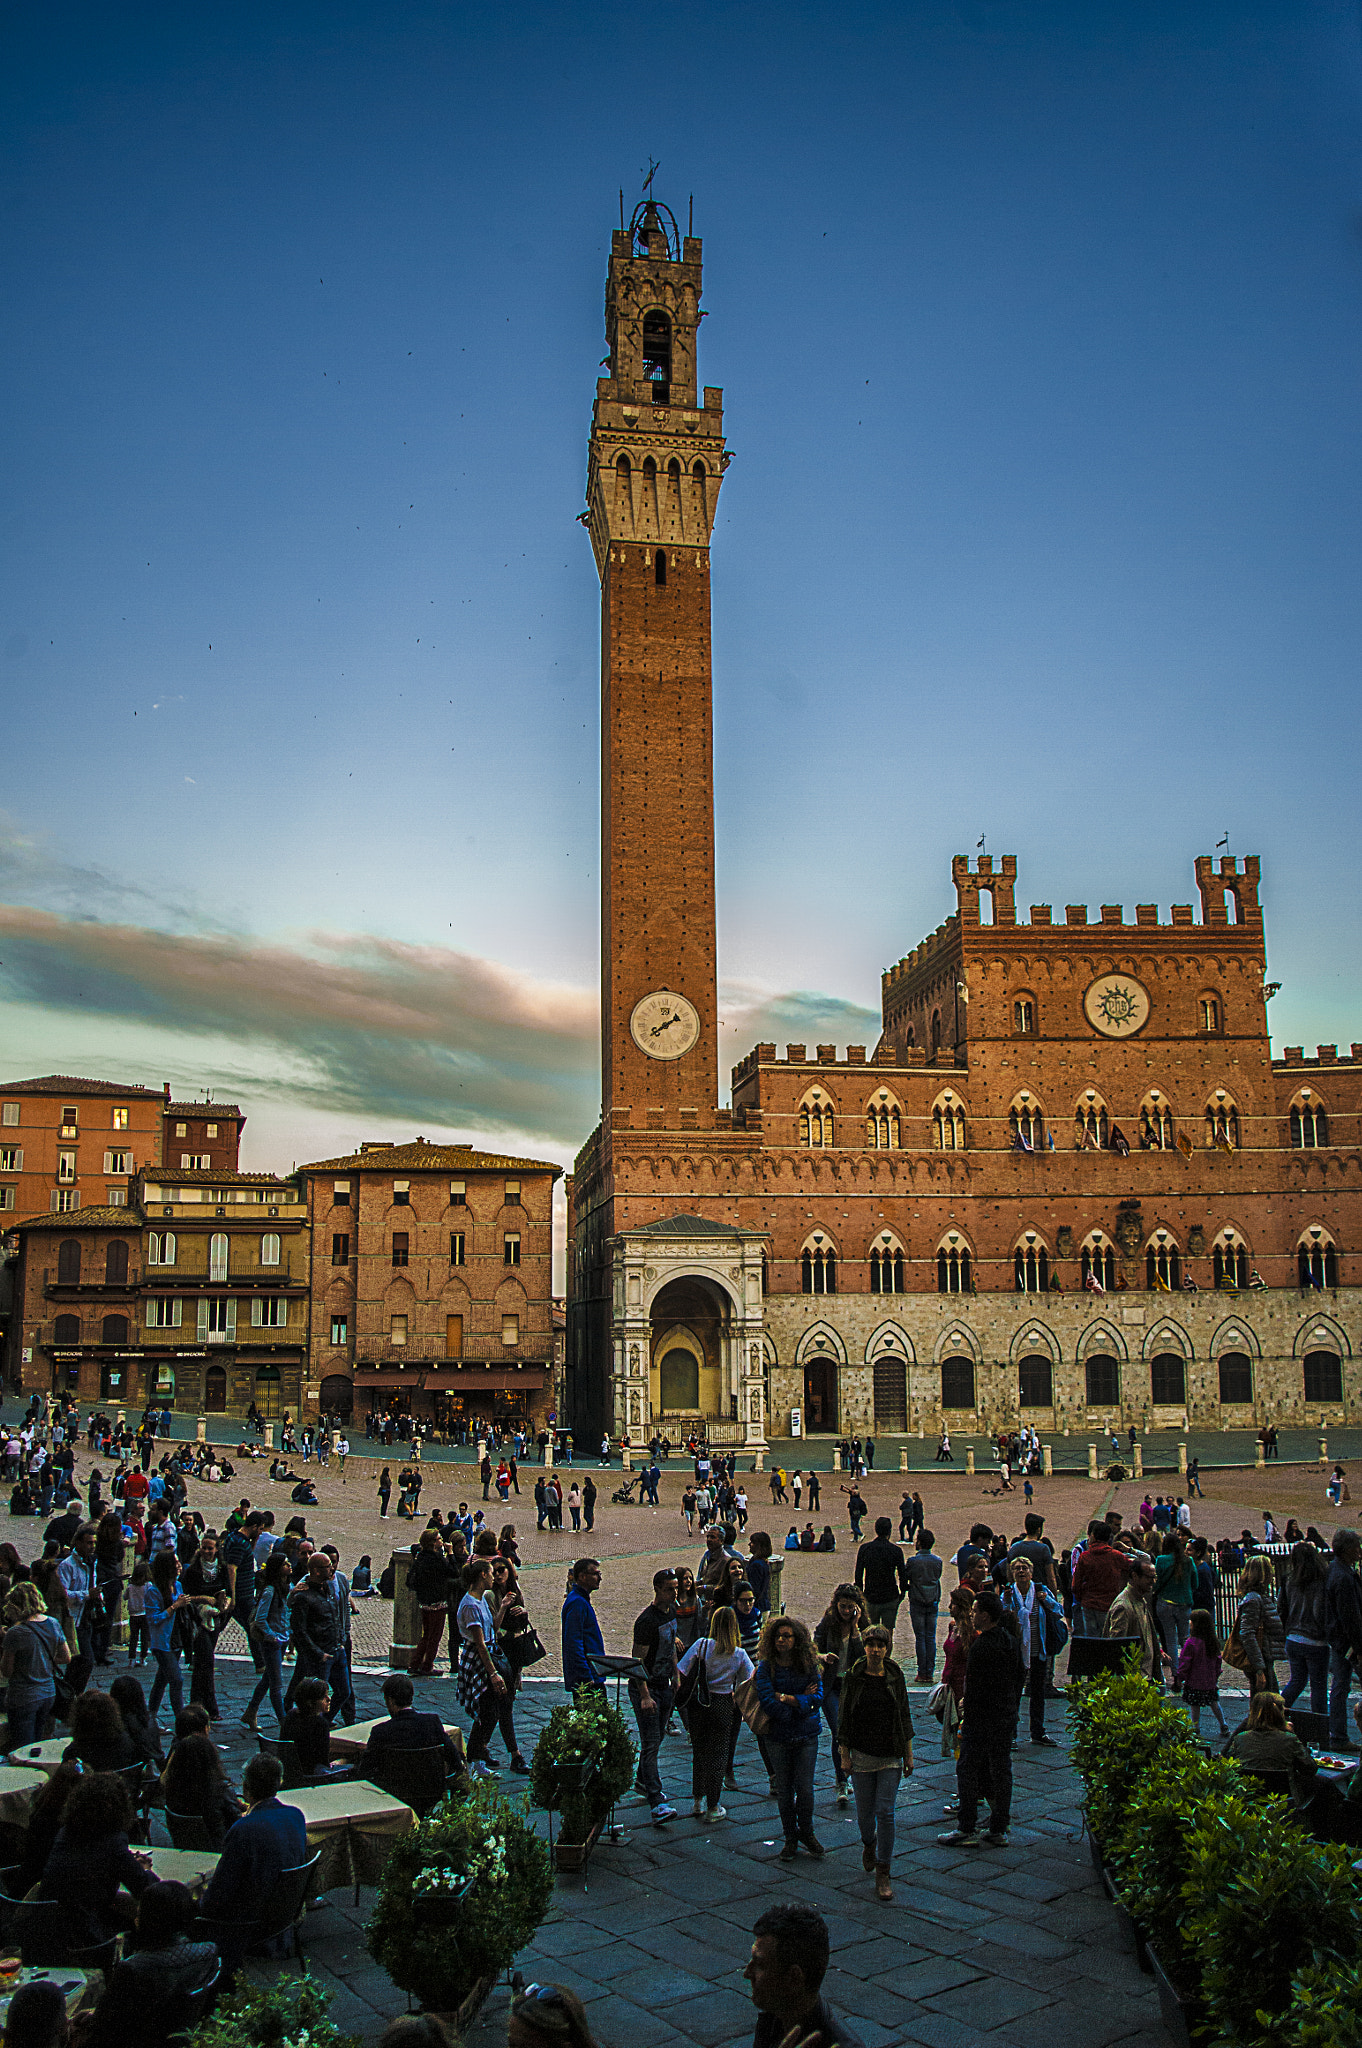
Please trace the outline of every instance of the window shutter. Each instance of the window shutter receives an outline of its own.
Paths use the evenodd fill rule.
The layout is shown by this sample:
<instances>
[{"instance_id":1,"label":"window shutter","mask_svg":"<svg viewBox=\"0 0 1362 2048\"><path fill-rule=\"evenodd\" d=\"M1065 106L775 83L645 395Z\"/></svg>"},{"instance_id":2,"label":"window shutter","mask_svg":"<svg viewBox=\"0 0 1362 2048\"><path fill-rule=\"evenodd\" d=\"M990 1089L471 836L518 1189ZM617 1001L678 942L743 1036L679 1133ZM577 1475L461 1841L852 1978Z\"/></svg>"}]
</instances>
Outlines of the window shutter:
<instances>
[{"instance_id":1,"label":"window shutter","mask_svg":"<svg viewBox=\"0 0 1362 2048\"><path fill-rule=\"evenodd\" d=\"M235 1298L229 1298L226 1304L226 1333L229 1337L235 1337L237 1321L237 1304Z\"/></svg>"},{"instance_id":2,"label":"window shutter","mask_svg":"<svg viewBox=\"0 0 1362 2048\"><path fill-rule=\"evenodd\" d=\"M254 1297L251 1303L251 1321L253 1327L262 1327L264 1322L263 1301L258 1297Z\"/></svg>"},{"instance_id":3,"label":"window shutter","mask_svg":"<svg viewBox=\"0 0 1362 2048\"><path fill-rule=\"evenodd\" d=\"M197 1303L197 1340L201 1343L206 1343L208 1335L208 1325L209 1305L206 1298L200 1297Z\"/></svg>"},{"instance_id":4,"label":"window shutter","mask_svg":"<svg viewBox=\"0 0 1362 2048\"><path fill-rule=\"evenodd\" d=\"M176 1258L176 1238L173 1232L165 1232L162 1238L162 1263L166 1265L174 1265Z\"/></svg>"},{"instance_id":5,"label":"window shutter","mask_svg":"<svg viewBox=\"0 0 1362 2048\"><path fill-rule=\"evenodd\" d=\"M183 1301L179 1298L175 1298L171 1305L171 1322L174 1327L182 1326Z\"/></svg>"},{"instance_id":6,"label":"window shutter","mask_svg":"<svg viewBox=\"0 0 1362 2048\"><path fill-rule=\"evenodd\" d=\"M54 1189L51 1193L50 1198L50 1210L54 1213L58 1212L58 1191Z\"/></svg>"},{"instance_id":7,"label":"window shutter","mask_svg":"<svg viewBox=\"0 0 1362 2048\"><path fill-rule=\"evenodd\" d=\"M279 1298L275 1304L276 1327L288 1327L289 1305L287 1298Z\"/></svg>"}]
</instances>

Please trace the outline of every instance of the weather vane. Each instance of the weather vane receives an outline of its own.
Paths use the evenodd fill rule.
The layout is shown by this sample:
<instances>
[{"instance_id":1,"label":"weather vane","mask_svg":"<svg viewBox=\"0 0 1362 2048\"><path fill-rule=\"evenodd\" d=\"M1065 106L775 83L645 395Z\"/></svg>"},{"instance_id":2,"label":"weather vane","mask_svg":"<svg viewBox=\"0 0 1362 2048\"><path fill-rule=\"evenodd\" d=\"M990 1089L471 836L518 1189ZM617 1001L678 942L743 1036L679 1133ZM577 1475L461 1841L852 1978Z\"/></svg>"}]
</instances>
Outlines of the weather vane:
<instances>
[{"instance_id":1,"label":"weather vane","mask_svg":"<svg viewBox=\"0 0 1362 2048\"><path fill-rule=\"evenodd\" d=\"M649 168L643 183L642 191L646 197L651 197L651 189L656 172L661 165L649 156Z\"/></svg>"}]
</instances>

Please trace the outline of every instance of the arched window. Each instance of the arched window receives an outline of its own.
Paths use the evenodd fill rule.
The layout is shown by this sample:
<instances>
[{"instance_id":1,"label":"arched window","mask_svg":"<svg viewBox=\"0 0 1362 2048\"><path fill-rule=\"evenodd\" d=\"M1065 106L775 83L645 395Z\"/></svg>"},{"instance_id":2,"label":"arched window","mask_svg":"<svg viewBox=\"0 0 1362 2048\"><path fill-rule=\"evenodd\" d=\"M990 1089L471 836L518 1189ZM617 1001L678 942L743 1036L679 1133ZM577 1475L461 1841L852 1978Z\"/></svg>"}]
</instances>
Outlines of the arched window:
<instances>
[{"instance_id":1,"label":"arched window","mask_svg":"<svg viewBox=\"0 0 1362 2048\"><path fill-rule=\"evenodd\" d=\"M810 1248L806 1248L802 1255L802 1292L807 1295L836 1293L836 1253L820 1241Z\"/></svg>"},{"instance_id":2,"label":"arched window","mask_svg":"<svg viewBox=\"0 0 1362 2048\"><path fill-rule=\"evenodd\" d=\"M1251 1357L1241 1352L1227 1352L1221 1356L1218 1366L1219 1382L1219 1398L1222 1404L1251 1405L1253 1400L1253 1373Z\"/></svg>"},{"instance_id":3,"label":"arched window","mask_svg":"<svg viewBox=\"0 0 1362 2048\"><path fill-rule=\"evenodd\" d=\"M215 1233L210 1237L209 1258L209 1276L211 1281L224 1281L228 1274L228 1236L223 1233Z\"/></svg>"},{"instance_id":4,"label":"arched window","mask_svg":"<svg viewBox=\"0 0 1362 2048\"><path fill-rule=\"evenodd\" d=\"M1149 1291L1178 1291L1181 1286L1180 1250L1166 1232L1160 1231L1148 1243L1146 1255L1146 1284Z\"/></svg>"},{"instance_id":5,"label":"arched window","mask_svg":"<svg viewBox=\"0 0 1362 2048\"><path fill-rule=\"evenodd\" d=\"M946 1090L933 1108L933 1136L936 1149L948 1151L959 1151L966 1149L966 1120L964 1107L950 1090Z\"/></svg>"},{"instance_id":6,"label":"arched window","mask_svg":"<svg viewBox=\"0 0 1362 2048\"><path fill-rule=\"evenodd\" d=\"M148 1266L176 1264L177 1244L175 1233L169 1231L159 1232L149 1232L147 1260Z\"/></svg>"},{"instance_id":7,"label":"arched window","mask_svg":"<svg viewBox=\"0 0 1362 2048\"><path fill-rule=\"evenodd\" d=\"M1095 1408L1112 1408L1120 1406L1120 1374L1119 1361L1109 1354L1089 1355L1085 1365L1086 1405Z\"/></svg>"},{"instance_id":8,"label":"arched window","mask_svg":"<svg viewBox=\"0 0 1362 2048\"><path fill-rule=\"evenodd\" d=\"M667 559L665 551L660 548L655 551L654 559L655 583L656 587L665 587L667 582Z\"/></svg>"},{"instance_id":9,"label":"arched window","mask_svg":"<svg viewBox=\"0 0 1362 2048\"><path fill-rule=\"evenodd\" d=\"M1338 1256L1334 1241L1329 1233L1318 1226L1313 1226L1301 1235L1298 1245L1298 1272L1300 1288L1333 1289L1338 1286Z\"/></svg>"},{"instance_id":10,"label":"arched window","mask_svg":"<svg viewBox=\"0 0 1362 2048\"><path fill-rule=\"evenodd\" d=\"M1014 1103L1010 1112L1011 1150L1040 1153L1046 1146L1043 1112L1039 1104L1029 1091L1023 1091Z\"/></svg>"},{"instance_id":11,"label":"arched window","mask_svg":"<svg viewBox=\"0 0 1362 2048\"><path fill-rule=\"evenodd\" d=\"M938 1292L942 1294L968 1294L972 1292L971 1255L967 1246L951 1237L938 1249L937 1260Z\"/></svg>"},{"instance_id":12,"label":"arched window","mask_svg":"<svg viewBox=\"0 0 1362 2048\"><path fill-rule=\"evenodd\" d=\"M1171 1109L1160 1090L1151 1090L1140 1109L1140 1145L1143 1150L1172 1150L1175 1144L1175 1129Z\"/></svg>"},{"instance_id":13,"label":"arched window","mask_svg":"<svg viewBox=\"0 0 1362 2048\"><path fill-rule=\"evenodd\" d=\"M1240 1128L1237 1107L1224 1090L1217 1090L1214 1098L1207 1106L1205 1114L1205 1142L1208 1147L1215 1147L1226 1153L1238 1151L1240 1144Z\"/></svg>"},{"instance_id":14,"label":"arched window","mask_svg":"<svg viewBox=\"0 0 1362 2048\"><path fill-rule=\"evenodd\" d=\"M703 487L706 477L706 470L704 462L697 460L693 465L692 474L695 481Z\"/></svg>"},{"instance_id":15,"label":"arched window","mask_svg":"<svg viewBox=\"0 0 1362 2048\"><path fill-rule=\"evenodd\" d=\"M126 1285L128 1277L128 1246L125 1240L115 1239L109 1242L106 1249L106 1263L105 1284L109 1287Z\"/></svg>"},{"instance_id":16,"label":"arched window","mask_svg":"<svg viewBox=\"0 0 1362 2048\"><path fill-rule=\"evenodd\" d=\"M1014 1257L1015 1291L1029 1294L1046 1293L1049 1283L1048 1251L1033 1233L1028 1233L1025 1239L1017 1246Z\"/></svg>"},{"instance_id":17,"label":"arched window","mask_svg":"<svg viewBox=\"0 0 1362 2048\"><path fill-rule=\"evenodd\" d=\"M103 1318L101 1330L101 1343L108 1345L126 1345L128 1341L128 1318L121 1315L110 1315Z\"/></svg>"},{"instance_id":18,"label":"arched window","mask_svg":"<svg viewBox=\"0 0 1362 2048\"><path fill-rule=\"evenodd\" d=\"M1082 1283L1086 1291L1097 1293L1114 1291L1116 1283L1115 1248L1101 1231L1092 1231L1085 1240L1080 1250L1080 1270Z\"/></svg>"},{"instance_id":19,"label":"arched window","mask_svg":"<svg viewBox=\"0 0 1362 2048\"><path fill-rule=\"evenodd\" d=\"M761 1292L763 1299L769 1295L769 1265L767 1253L763 1250L761 1254Z\"/></svg>"},{"instance_id":20,"label":"arched window","mask_svg":"<svg viewBox=\"0 0 1362 2048\"><path fill-rule=\"evenodd\" d=\"M1222 1005L1218 996L1211 993L1203 993L1198 999L1198 1029L1202 1035L1217 1035L1221 1032L1223 1019Z\"/></svg>"},{"instance_id":21,"label":"arched window","mask_svg":"<svg viewBox=\"0 0 1362 2048\"><path fill-rule=\"evenodd\" d=\"M941 1403L943 1410L972 1410L975 1406L975 1379L973 1358L967 1355L949 1357L943 1360L941 1370L942 1380Z\"/></svg>"},{"instance_id":22,"label":"arched window","mask_svg":"<svg viewBox=\"0 0 1362 2048\"><path fill-rule=\"evenodd\" d=\"M1153 1406L1181 1407L1185 1405L1186 1385L1185 1361L1180 1354L1167 1352L1156 1355L1151 1361L1151 1393Z\"/></svg>"},{"instance_id":23,"label":"arched window","mask_svg":"<svg viewBox=\"0 0 1362 2048\"><path fill-rule=\"evenodd\" d=\"M281 1256L281 1240L278 1233L268 1232L262 1236L260 1260L261 1266L276 1266L280 1264Z\"/></svg>"},{"instance_id":24,"label":"arched window","mask_svg":"<svg viewBox=\"0 0 1362 2048\"><path fill-rule=\"evenodd\" d=\"M80 1283L81 1269L81 1246L78 1240L68 1239L61 1241L58 1249L57 1278L58 1285L76 1285Z\"/></svg>"},{"instance_id":25,"label":"arched window","mask_svg":"<svg viewBox=\"0 0 1362 2048\"><path fill-rule=\"evenodd\" d=\"M670 398L672 331L669 316L658 308L644 315L642 330L643 375L651 384L651 396L654 403L667 404Z\"/></svg>"},{"instance_id":26,"label":"arched window","mask_svg":"<svg viewBox=\"0 0 1362 2048\"><path fill-rule=\"evenodd\" d=\"M1053 1405L1053 1385L1052 1362L1048 1355L1038 1353L1024 1358L1019 1363L1019 1404L1022 1409L1046 1408Z\"/></svg>"},{"instance_id":27,"label":"arched window","mask_svg":"<svg viewBox=\"0 0 1362 2048\"><path fill-rule=\"evenodd\" d=\"M800 1107L800 1141L803 1146L815 1148L831 1148L834 1144L834 1118L832 1104L823 1101L820 1095L815 1091L814 1095Z\"/></svg>"},{"instance_id":28,"label":"arched window","mask_svg":"<svg viewBox=\"0 0 1362 2048\"><path fill-rule=\"evenodd\" d=\"M900 1112L897 1103L884 1096L880 1100L870 1103L866 1113L866 1143L872 1149L899 1149L901 1142L901 1127Z\"/></svg>"},{"instance_id":29,"label":"arched window","mask_svg":"<svg viewBox=\"0 0 1362 2048\"><path fill-rule=\"evenodd\" d=\"M1013 1027L1014 1035L1023 1036L1032 1036L1036 1034L1036 1002L1034 996L1028 994L1016 998L1013 1003Z\"/></svg>"},{"instance_id":30,"label":"arched window","mask_svg":"<svg viewBox=\"0 0 1362 2048\"><path fill-rule=\"evenodd\" d=\"M932 1014L930 1028L931 1050L934 1055L939 1049L941 1042L941 1018L939 1010L934 1010Z\"/></svg>"},{"instance_id":31,"label":"arched window","mask_svg":"<svg viewBox=\"0 0 1362 2048\"><path fill-rule=\"evenodd\" d=\"M904 1282L905 1269L902 1248L887 1238L872 1246L870 1254L870 1291L876 1294L901 1294L905 1291Z\"/></svg>"},{"instance_id":32,"label":"arched window","mask_svg":"<svg viewBox=\"0 0 1362 2048\"><path fill-rule=\"evenodd\" d=\"M1079 1104L1075 1114L1075 1150L1099 1151L1109 1148L1110 1126L1106 1104L1090 1089Z\"/></svg>"},{"instance_id":33,"label":"arched window","mask_svg":"<svg viewBox=\"0 0 1362 2048\"><path fill-rule=\"evenodd\" d=\"M1311 1090L1304 1088L1290 1110L1291 1146L1297 1149L1312 1149L1327 1146L1329 1142L1327 1115L1323 1105L1315 1099Z\"/></svg>"},{"instance_id":34,"label":"arched window","mask_svg":"<svg viewBox=\"0 0 1362 2048\"><path fill-rule=\"evenodd\" d=\"M1215 1288L1234 1291L1248 1288L1250 1281L1250 1261L1244 1241L1235 1231L1226 1228L1216 1239L1212 1252L1213 1283Z\"/></svg>"},{"instance_id":35,"label":"arched window","mask_svg":"<svg viewBox=\"0 0 1362 2048\"><path fill-rule=\"evenodd\" d=\"M1341 1403L1343 1398L1341 1358L1333 1352L1315 1351L1305 1355L1303 1362L1304 1398L1308 1403Z\"/></svg>"},{"instance_id":36,"label":"arched window","mask_svg":"<svg viewBox=\"0 0 1362 2048\"><path fill-rule=\"evenodd\" d=\"M54 1327L54 1342L60 1346L68 1346L81 1342L81 1320L78 1315L66 1314L56 1317Z\"/></svg>"},{"instance_id":37,"label":"arched window","mask_svg":"<svg viewBox=\"0 0 1362 2048\"><path fill-rule=\"evenodd\" d=\"M324 1377L320 1385L319 1401L322 1413L332 1415L340 1422L349 1421L353 1411L353 1383L347 1375L337 1374Z\"/></svg>"}]
</instances>

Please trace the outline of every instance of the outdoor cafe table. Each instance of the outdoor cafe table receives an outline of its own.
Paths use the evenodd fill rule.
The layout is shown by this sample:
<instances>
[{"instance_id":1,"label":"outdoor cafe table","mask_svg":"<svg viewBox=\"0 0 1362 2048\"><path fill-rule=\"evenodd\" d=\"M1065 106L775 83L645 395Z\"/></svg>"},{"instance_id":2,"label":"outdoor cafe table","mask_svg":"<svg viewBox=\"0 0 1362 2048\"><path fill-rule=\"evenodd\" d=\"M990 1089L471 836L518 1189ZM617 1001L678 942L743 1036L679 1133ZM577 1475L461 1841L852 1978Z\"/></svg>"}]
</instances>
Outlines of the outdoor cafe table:
<instances>
[{"instance_id":1,"label":"outdoor cafe table","mask_svg":"<svg viewBox=\"0 0 1362 2048\"><path fill-rule=\"evenodd\" d=\"M363 1758L370 1733L375 1729L388 1723L390 1717L385 1714L374 1719L349 1726L332 1726L330 1733L330 1755L333 1762L358 1762ZM448 1724L444 1730L462 1756L464 1740L463 1732L457 1725Z\"/></svg>"},{"instance_id":2,"label":"outdoor cafe table","mask_svg":"<svg viewBox=\"0 0 1362 2048\"><path fill-rule=\"evenodd\" d=\"M333 1785L319 1785L285 1791L280 1802L300 1809L306 1822L309 1853L320 1850L322 1857L316 1891L321 1892L347 1885L376 1884L395 1840L417 1824L413 1809L366 1781L360 1780Z\"/></svg>"},{"instance_id":3,"label":"outdoor cafe table","mask_svg":"<svg viewBox=\"0 0 1362 2048\"><path fill-rule=\"evenodd\" d=\"M52 1982L61 1990L65 1998L67 2019L86 2007L93 2007L104 1988L104 1978L101 1970L86 1971L71 1965L53 1966L23 1966L0 1994L0 2029L7 2024L10 2001L14 1992L23 1985L38 1982Z\"/></svg>"},{"instance_id":4,"label":"outdoor cafe table","mask_svg":"<svg viewBox=\"0 0 1362 2048\"><path fill-rule=\"evenodd\" d=\"M154 1846L148 1851L154 1874L159 1881L183 1883L198 1898L217 1867L221 1852L216 1850L203 1851Z\"/></svg>"},{"instance_id":5,"label":"outdoor cafe table","mask_svg":"<svg viewBox=\"0 0 1362 2048\"><path fill-rule=\"evenodd\" d=\"M27 1827L34 1801L37 1795L46 1785L49 1773L41 1769L3 1765L0 1769L0 1821L20 1828Z\"/></svg>"},{"instance_id":6,"label":"outdoor cafe table","mask_svg":"<svg viewBox=\"0 0 1362 2048\"><path fill-rule=\"evenodd\" d=\"M10 1753L6 1760L7 1764L40 1771L50 1777L60 1764L71 1740L68 1732L48 1738L43 1742L26 1745Z\"/></svg>"}]
</instances>

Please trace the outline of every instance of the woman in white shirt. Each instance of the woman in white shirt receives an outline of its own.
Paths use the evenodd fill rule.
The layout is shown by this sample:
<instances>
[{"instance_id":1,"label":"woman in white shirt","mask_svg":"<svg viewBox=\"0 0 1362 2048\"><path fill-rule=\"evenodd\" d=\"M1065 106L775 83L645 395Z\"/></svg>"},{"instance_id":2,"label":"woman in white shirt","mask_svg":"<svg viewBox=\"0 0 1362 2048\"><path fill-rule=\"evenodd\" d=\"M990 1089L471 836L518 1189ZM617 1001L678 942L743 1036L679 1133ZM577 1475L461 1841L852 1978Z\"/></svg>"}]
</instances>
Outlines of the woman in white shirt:
<instances>
[{"instance_id":1,"label":"woman in white shirt","mask_svg":"<svg viewBox=\"0 0 1362 2048\"><path fill-rule=\"evenodd\" d=\"M715 1610L711 1635L697 1639L678 1662L678 1675L683 1682L698 1663L703 1668L696 1681L697 1691L708 1690L708 1702L704 1704L692 1693L688 1710L689 1732L693 1751L692 1780L694 1818L726 1819L721 1800L733 1714L736 1710L733 1694L734 1687L755 1675L752 1661L740 1646L738 1620L730 1605Z\"/></svg>"}]
</instances>

